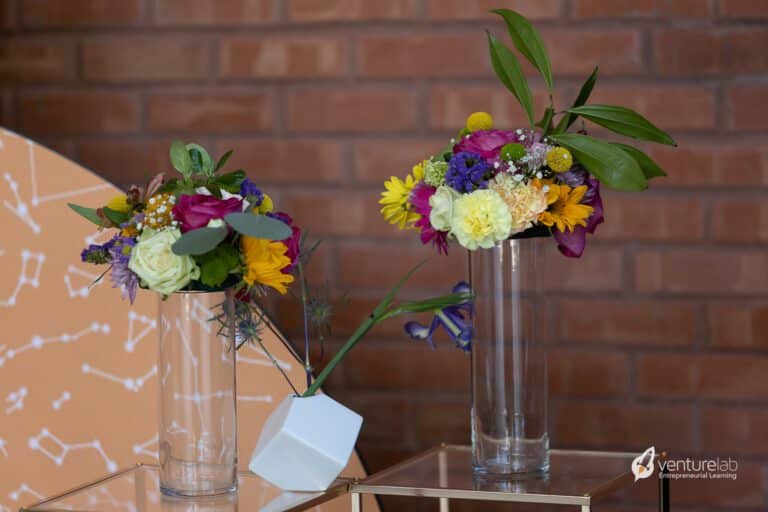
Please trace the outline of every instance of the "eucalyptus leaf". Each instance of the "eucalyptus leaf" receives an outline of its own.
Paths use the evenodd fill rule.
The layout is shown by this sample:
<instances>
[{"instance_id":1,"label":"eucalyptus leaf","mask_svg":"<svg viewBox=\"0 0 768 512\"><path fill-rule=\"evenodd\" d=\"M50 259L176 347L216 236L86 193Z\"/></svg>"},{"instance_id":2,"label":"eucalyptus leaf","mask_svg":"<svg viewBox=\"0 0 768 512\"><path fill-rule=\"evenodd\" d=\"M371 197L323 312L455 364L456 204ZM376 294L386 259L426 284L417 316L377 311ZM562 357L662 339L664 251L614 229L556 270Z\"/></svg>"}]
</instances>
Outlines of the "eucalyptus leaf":
<instances>
[{"instance_id":1,"label":"eucalyptus leaf","mask_svg":"<svg viewBox=\"0 0 768 512\"><path fill-rule=\"evenodd\" d=\"M597 65L591 74L584 83L581 88L578 95L571 108L576 108L585 104L590 97L598 76L599 67ZM577 117L576 115L569 112L566 112L558 123L553 133L565 133L575 121Z\"/></svg>"},{"instance_id":2,"label":"eucalyptus leaf","mask_svg":"<svg viewBox=\"0 0 768 512\"><path fill-rule=\"evenodd\" d=\"M189 231L185 233L173 244L172 249L173 253L179 255L199 255L204 254L212 250L226 238L228 231L226 227L223 226L219 227L204 227Z\"/></svg>"},{"instance_id":3,"label":"eucalyptus leaf","mask_svg":"<svg viewBox=\"0 0 768 512\"><path fill-rule=\"evenodd\" d=\"M192 175L192 161L189 152L183 142L178 140L173 142L170 148L170 159L173 167L187 179Z\"/></svg>"},{"instance_id":4,"label":"eucalyptus leaf","mask_svg":"<svg viewBox=\"0 0 768 512\"><path fill-rule=\"evenodd\" d=\"M527 80L524 75L517 59L512 52L490 33L487 33L489 46L489 51L493 68L503 85L515 96L522 107L531 126L534 126L533 111L533 102L532 95Z\"/></svg>"},{"instance_id":5,"label":"eucalyptus leaf","mask_svg":"<svg viewBox=\"0 0 768 512\"><path fill-rule=\"evenodd\" d=\"M278 241L286 239L292 235L292 231L290 227L282 221L263 215L259 215L248 212L243 213L233 213L229 214L225 217L225 221L236 231L241 234L252 237Z\"/></svg>"},{"instance_id":6,"label":"eucalyptus leaf","mask_svg":"<svg viewBox=\"0 0 768 512\"><path fill-rule=\"evenodd\" d=\"M67 203L70 208L77 213L83 217L96 225L101 226L104 224L104 220L99 216L96 209L82 206L71 203Z\"/></svg>"},{"instance_id":7,"label":"eucalyptus leaf","mask_svg":"<svg viewBox=\"0 0 768 512\"><path fill-rule=\"evenodd\" d=\"M609 105L584 105L579 107L571 108L567 112L579 115L595 123L619 134L634 138L673 146L677 146L676 142L666 133L658 128L645 118L633 110L624 107Z\"/></svg>"},{"instance_id":8,"label":"eucalyptus leaf","mask_svg":"<svg viewBox=\"0 0 768 512\"><path fill-rule=\"evenodd\" d=\"M584 135L576 134L561 134L548 136L552 141L570 150L576 160L602 183L611 188L626 191L638 191L647 188L647 181L643 172L635 159L622 149L608 142Z\"/></svg>"},{"instance_id":9,"label":"eucalyptus leaf","mask_svg":"<svg viewBox=\"0 0 768 512\"><path fill-rule=\"evenodd\" d=\"M186 147L193 161L193 169L195 173L199 173L208 176L212 176L214 172L214 163L209 153L201 145L194 143L188 143Z\"/></svg>"},{"instance_id":10,"label":"eucalyptus leaf","mask_svg":"<svg viewBox=\"0 0 768 512\"><path fill-rule=\"evenodd\" d=\"M107 207L103 207L102 211L105 217L110 221L117 226L127 221L131 218L131 212L121 212Z\"/></svg>"},{"instance_id":11,"label":"eucalyptus leaf","mask_svg":"<svg viewBox=\"0 0 768 512\"><path fill-rule=\"evenodd\" d=\"M229 150L221 156L216 165L214 169L214 173L220 170L227 162L233 153L233 150Z\"/></svg>"},{"instance_id":12,"label":"eucalyptus leaf","mask_svg":"<svg viewBox=\"0 0 768 512\"><path fill-rule=\"evenodd\" d=\"M633 157L640 167L647 179L652 179L650 178L667 176L667 173L653 160L644 152L632 146L619 143L612 143L613 145L618 147L628 153Z\"/></svg>"},{"instance_id":13,"label":"eucalyptus leaf","mask_svg":"<svg viewBox=\"0 0 768 512\"><path fill-rule=\"evenodd\" d=\"M526 18L515 11L508 9L497 9L490 11L503 17L507 27L511 38L515 46L520 52L539 72L542 76L549 90L553 90L553 81L551 67L546 48L537 30Z\"/></svg>"}]
</instances>

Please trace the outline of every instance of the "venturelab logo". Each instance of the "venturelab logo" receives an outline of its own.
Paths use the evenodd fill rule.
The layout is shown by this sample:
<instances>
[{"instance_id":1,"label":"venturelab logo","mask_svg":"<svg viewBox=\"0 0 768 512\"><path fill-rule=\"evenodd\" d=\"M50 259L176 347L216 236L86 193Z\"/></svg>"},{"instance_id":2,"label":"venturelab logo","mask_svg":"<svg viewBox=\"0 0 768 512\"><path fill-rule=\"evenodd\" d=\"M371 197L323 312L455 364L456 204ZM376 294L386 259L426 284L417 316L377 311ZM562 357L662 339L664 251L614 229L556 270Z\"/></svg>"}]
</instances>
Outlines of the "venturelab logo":
<instances>
[{"instance_id":1,"label":"venturelab logo","mask_svg":"<svg viewBox=\"0 0 768 512\"><path fill-rule=\"evenodd\" d=\"M658 466L658 478L676 480L682 479L697 480L721 480L728 479L737 480L739 464L737 460L730 458L698 459L687 458L683 459L668 459L664 457L658 458L655 451L655 447L651 446L631 462L631 470L635 478L635 482L641 479L649 478L654 472L654 467Z\"/></svg>"}]
</instances>

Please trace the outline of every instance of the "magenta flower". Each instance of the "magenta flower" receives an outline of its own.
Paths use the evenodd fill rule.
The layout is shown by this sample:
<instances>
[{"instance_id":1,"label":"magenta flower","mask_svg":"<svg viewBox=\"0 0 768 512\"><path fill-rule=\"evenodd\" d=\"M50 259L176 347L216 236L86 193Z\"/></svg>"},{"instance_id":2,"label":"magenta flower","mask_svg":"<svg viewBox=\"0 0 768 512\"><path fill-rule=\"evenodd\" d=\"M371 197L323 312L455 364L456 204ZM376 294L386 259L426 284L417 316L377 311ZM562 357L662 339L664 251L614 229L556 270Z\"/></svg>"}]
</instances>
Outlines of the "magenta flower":
<instances>
[{"instance_id":1,"label":"magenta flower","mask_svg":"<svg viewBox=\"0 0 768 512\"><path fill-rule=\"evenodd\" d=\"M207 226L210 220L217 219L222 219L227 215L231 213L241 212L243 205L242 200L234 197L224 200L211 195L198 195L182 195L178 198L173 210L174 219L178 221L182 232L185 232Z\"/></svg>"},{"instance_id":2,"label":"magenta flower","mask_svg":"<svg viewBox=\"0 0 768 512\"><path fill-rule=\"evenodd\" d=\"M569 171L563 178L571 186L578 186L584 184L588 187L581 204L585 204L593 207L593 212L587 221L587 227L576 226L572 232L563 232L554 230L553 235L558 245L560 252L568 257L576 258L581 257L585 248L586 238L587 233L594 234L598 225L604 222L603 209L602 201L600 195L600 184L598 180L592 177L588 177L586 171L582 171L584 175L579 176L579 171Z\"/></svg>"},{"instance_id":3,"label":"magenta flower","mask_svg":"<svg viewBox=\"0 0 768 512\"><path fill-rule=\"evenodd\" d=\"M436 230L431 224L430 219L430 215L432 208L429 202L430 197L435 193L437 189L420 181L413 189L410 196L410 201L415 212L421 215L420 219L413 225L420 230L420 238L423 244L427 244L431 242L437 249L439 253L447 254L448 248L447 232Z\"/></svg>"},{"instance_id":4,"label":"magenta flower","mask_svg":"<svg viewBox=\"0 0 768 512\"><path fill-rule=\"evenodd\" d=\"M283 222L291 227L292 235L281 242L286 245L287 249L286 255L291 259L291 264L283 269L283 273L289 273L296 265L300 254L301 230L298 226L294 226L292 217L286 213L282 212L276 212L272 213L268 213L267 215Z\"/></svg>"},{"instance_id":5,"label":"magenta flower","mask_svg":"<svg viewBox=\"0 0 768 512\"><path fill-rule=\"evenodd\" d=\"M538 141L538 137L530 131L521 131L519 134L515 131L499 130L480 130L472 133L464 137L454 146L453 150L454 154L462 152L469 152L477 154L484 158L488 163L493 164L499 161L499 155L502 147L509 143L520 143L527 146L533 142Z\"/></svg>"}]
</instances>

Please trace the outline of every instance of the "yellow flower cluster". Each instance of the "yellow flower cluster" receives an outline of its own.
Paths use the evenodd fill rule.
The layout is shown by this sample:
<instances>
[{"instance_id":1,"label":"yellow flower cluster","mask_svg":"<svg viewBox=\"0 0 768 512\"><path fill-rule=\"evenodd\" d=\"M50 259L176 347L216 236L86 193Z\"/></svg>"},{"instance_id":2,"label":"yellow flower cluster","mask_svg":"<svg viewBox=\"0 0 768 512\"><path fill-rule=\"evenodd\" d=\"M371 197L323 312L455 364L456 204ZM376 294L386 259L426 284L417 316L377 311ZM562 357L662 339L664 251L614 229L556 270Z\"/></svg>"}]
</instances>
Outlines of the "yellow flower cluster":
<instances>
[{"instance_id":1,"label":"yellow flower cluster","mask_svg":"<svg viewBox=\"0 0 768 512\"><path fill-rule=\"evenodd\" d=\"M148 199L145 209L144 225L153 229L159 229L176 224L173 218L172 212L176 199L174 195L169 193L161 193L153 196Z\"/></svg>"},{"instance_id":2,"label":"yellow flower cluster","mask_svg":"<svg viewBox=\"0 0 768 512\"><path fill-rule=\"evenodd\" d=\"M379 202L382 205L381 212L385 220L391 224L397 224L400 229L412 228L414 223L418 221L421 217L419 214L413 211L412 206L408 201L412 190L417 183L423 180L426 161L414 166L411 174L407 175L405 181L397 177L393 176L389 180L385 182L385 189Z\"/></svg>"},{"instance_id":3,"label":"yellow flower cluster","mask_svg":"<svg viewBox=\"0 0 768 512\"><path fill-rule=\"evenodd\" d=\"M557 185L548 181L543 185L547 188L547 202L550 208L539 215L538 221L549 227L555 226L560 232L573 231L576 225L586 227L588 219L594 210L592 206L580 204L587 190L585 185L572 188L564 184Z\"/></svg>"},{"instance_id":4,"label":"yellow flower cluster","mask_svg":"<svg viewBox=\"0 0 768 512\"><path fill-rule=\"evenodd\" d=\"M244 236L241 240L241 248L244 256L246 269L243 279L250 286L257 284L271 287L283 294L287 293L287 285L294 281L293 275L281 272L284 268L291 264L291 260L287 255L287 246L282 242Z\"/></svg>"}]
</instances>

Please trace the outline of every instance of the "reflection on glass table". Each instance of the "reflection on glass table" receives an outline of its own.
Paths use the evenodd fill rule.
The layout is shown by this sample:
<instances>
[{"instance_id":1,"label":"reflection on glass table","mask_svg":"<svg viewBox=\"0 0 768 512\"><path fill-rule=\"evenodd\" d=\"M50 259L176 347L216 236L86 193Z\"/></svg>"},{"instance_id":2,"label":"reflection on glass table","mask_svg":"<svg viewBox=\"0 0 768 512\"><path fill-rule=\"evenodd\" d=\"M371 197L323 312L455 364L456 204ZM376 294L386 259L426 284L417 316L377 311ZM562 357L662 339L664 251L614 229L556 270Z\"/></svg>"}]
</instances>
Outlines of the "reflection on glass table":
<instances>
[{"instance_id":1,"label":"reflection on glass table","mask_svg":"<svg viewBox=\"0 0 768 512\"><path fill-rule=\"evenodd\" d=\"M550 450L550 469L548 473L520 478L481 477L473 473L470 446L441 446L362 480L353 482L350 489L352 496L353 512L361 512L360 495L367 494L439 498L441 512L448 512L450 499L480 500L537 504L579 506L582 512L589 512L596 501L632 485L634 478L631 472L632 462L639 454L626 453L562 450ZM659 511L669 512L668 488L669 480L653 476L659 480Z\"/></svg>"},{"instance_id":2,"label":"reflection on glass table","mask_svg":"<svg viewBox=\"0 0 768 512\"><path fill-rule=\"evenodd\" d=\"M284 492L251 473L243 472L239 473L239 488L237 493L227 494L206 498L170 498L161 494L159 488L158 467L153 465L138 465L102 479L32 505L22 508L22 512L62 511L87 512L225 512L249 511L270 512L290 512L306 510L331 500L347 492L349 484L347 480L338 479L324 492L310 493Z\"/></svg>"}]
</instances>

